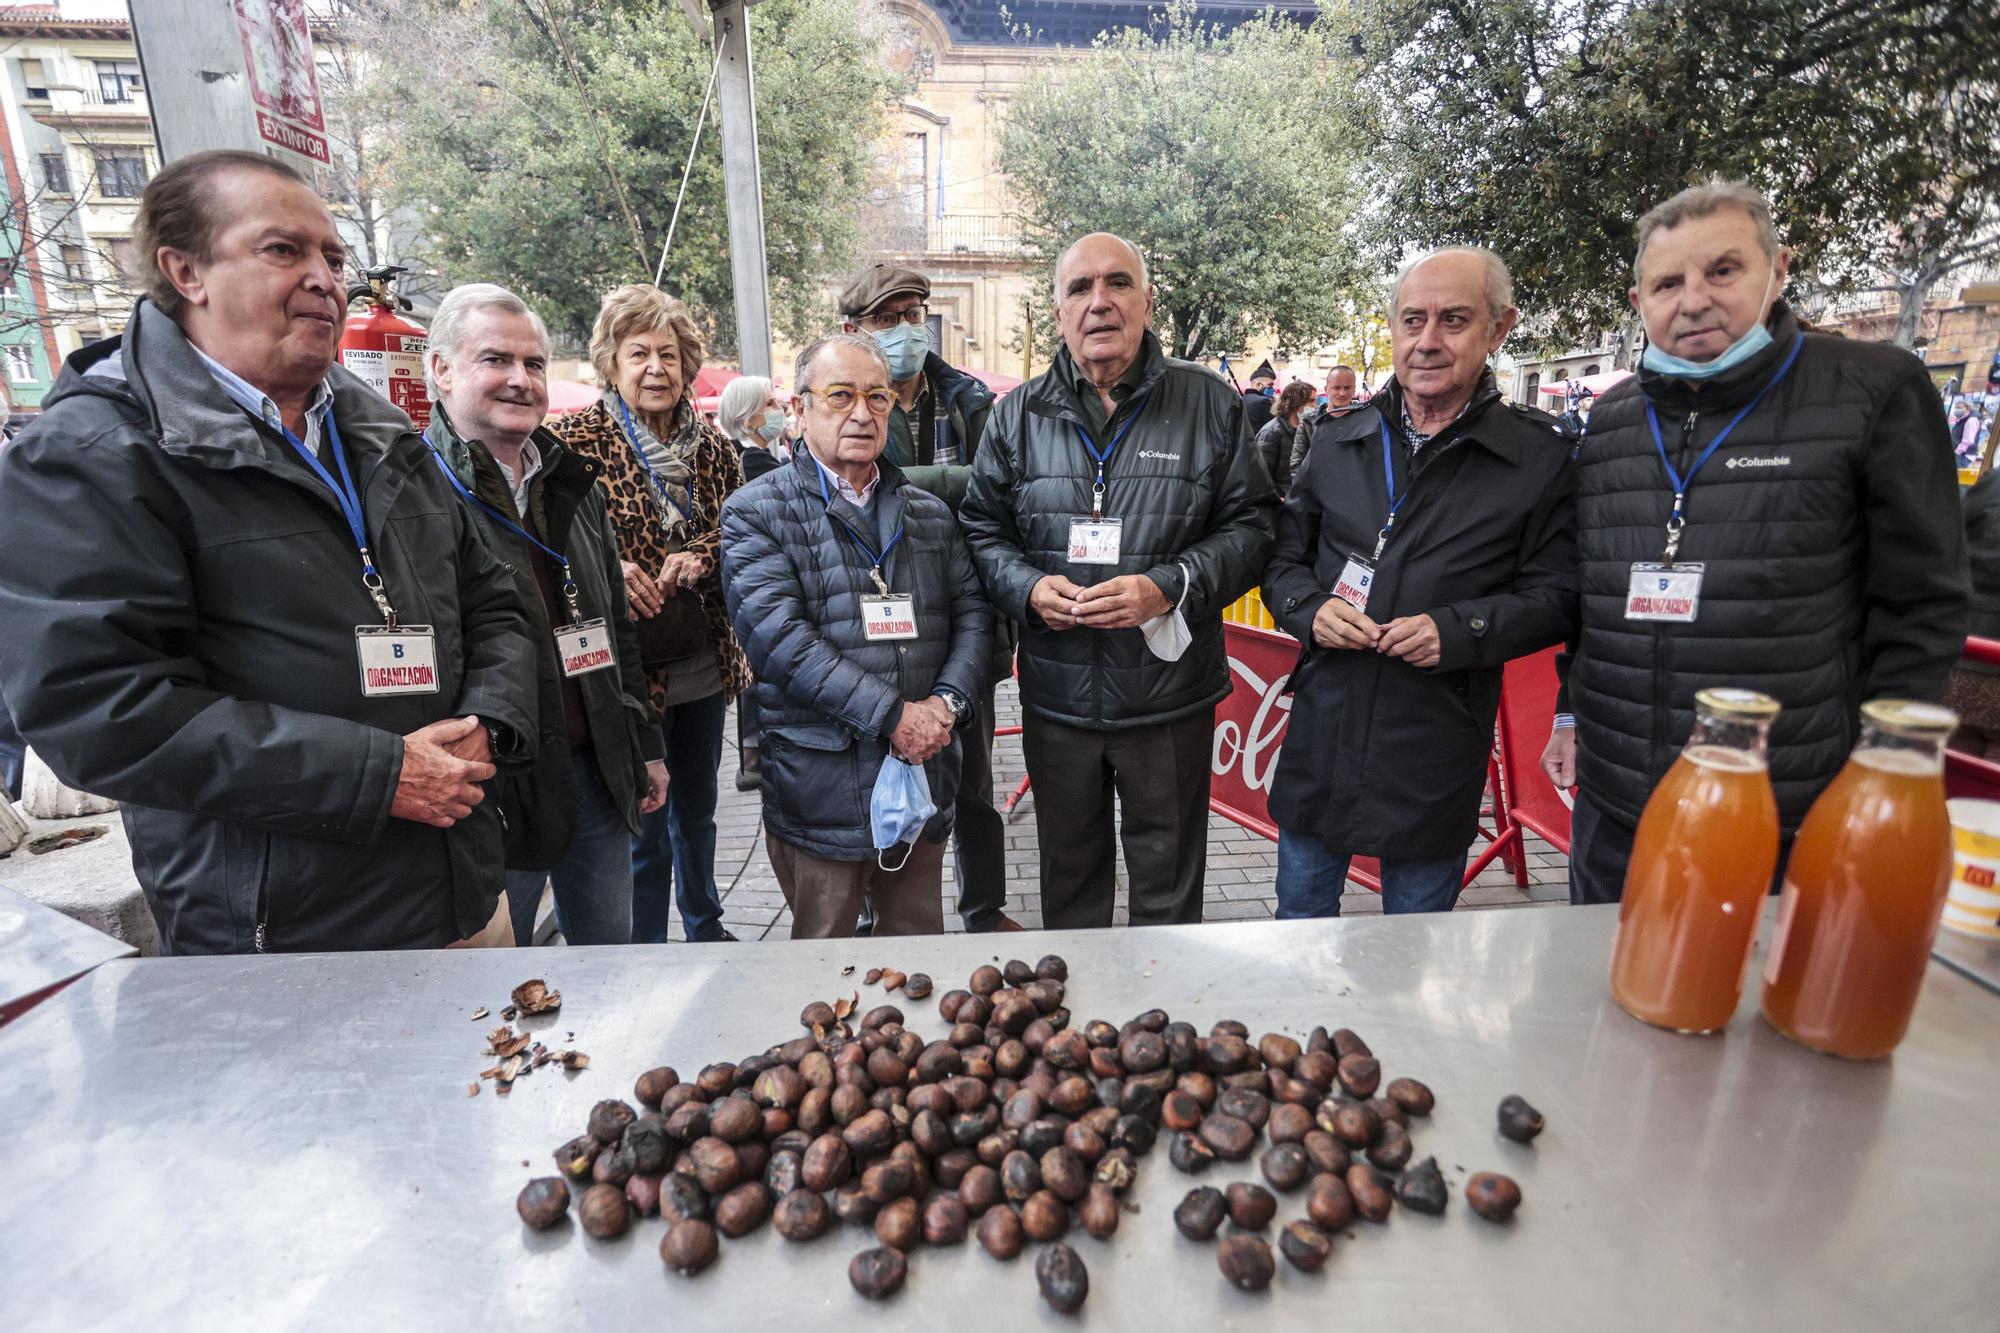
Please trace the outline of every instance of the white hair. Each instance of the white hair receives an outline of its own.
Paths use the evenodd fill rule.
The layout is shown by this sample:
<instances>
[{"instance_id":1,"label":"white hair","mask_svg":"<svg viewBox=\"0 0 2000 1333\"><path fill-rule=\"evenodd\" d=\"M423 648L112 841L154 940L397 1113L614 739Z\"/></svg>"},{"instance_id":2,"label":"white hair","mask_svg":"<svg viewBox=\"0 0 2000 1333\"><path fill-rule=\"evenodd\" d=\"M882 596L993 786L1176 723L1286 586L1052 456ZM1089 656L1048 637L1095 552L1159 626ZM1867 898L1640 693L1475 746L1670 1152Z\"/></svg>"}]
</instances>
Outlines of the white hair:
<instances>
[{"instance_id":1,"label":"white hair","mask_svg":"<svg viewBox=\"0 0 2000 1333\"><path fill-rule=\"evenodd\" d=\"M886 356L873 337L857 333L835 332L816 339L800 352L795 363L794 393L799 396L807 395L812 386L812 375L815 364L824 352L838 346L850 347L865 353L879 366L885 376L893 375Z\"/></svg>"},{"instance_id":2,"label":"white hair","mask_svg":"<svg viewBox=\"0 0 2000 1333\"><path fill-rule=\"evenodd\" d=\"M1448 255L1470 255L1480 260L1483 266L1485 299L1492 319L1497 320L1514 304L1512 278L1506 264L1496 252L1484 246L1454 246L1439 249L1421 256L1403 268L1398 275L1392 290L1389 312L1393 323L1400 308L1400 293L1408 276L1424 263Z\"/></svg>"},{"instance_id":3,"label":"white hair","mask_svg":"<svg viewBox=\"0 0 2000 1333\"><path fill-rule=\"evenodd\" d=\"M1100 232L1084 236L1071 243L1059 256L1052 281L1054 299L1059 305L1062 299L1062 270L1072 254L1083 242L1099 236L1107 236L1125 246L1135 258L1138 266L1138 284L1143 289L1150 284L1149 270L1145 256L1138 246L1129 240L1114 233Z\"/></svg>"},{"instance_id":4,"label":"white hair","mask_svg":"<svg viewBox=\"0 0 2000 1333\"><path fill-rule=\"evenodd\" d=\"M449 363L456 357L463 335L463 324L467 315L478 310L495 309L529 317L541 343L545 359L551 354L552 345L544 322L517 294L497 284L472 283L455 287L441 300L432 319L426 350ZM432 399L437 399L440 393L428 354L425 359L425 383Z\"/></svg>"},{"instance_id":5,"label":"white hair","mask_svg":"<svg viewBox=\"0 0 2000 1333\"><path fill-rule=\"evenodd\" d=\"M727 439L763 446L762 438L752 439L747 432L747 421L766 406L772 391L771 380L761 376L739 376L724 387L719 396L716 426Z\"/></svg>"}]
</instances>

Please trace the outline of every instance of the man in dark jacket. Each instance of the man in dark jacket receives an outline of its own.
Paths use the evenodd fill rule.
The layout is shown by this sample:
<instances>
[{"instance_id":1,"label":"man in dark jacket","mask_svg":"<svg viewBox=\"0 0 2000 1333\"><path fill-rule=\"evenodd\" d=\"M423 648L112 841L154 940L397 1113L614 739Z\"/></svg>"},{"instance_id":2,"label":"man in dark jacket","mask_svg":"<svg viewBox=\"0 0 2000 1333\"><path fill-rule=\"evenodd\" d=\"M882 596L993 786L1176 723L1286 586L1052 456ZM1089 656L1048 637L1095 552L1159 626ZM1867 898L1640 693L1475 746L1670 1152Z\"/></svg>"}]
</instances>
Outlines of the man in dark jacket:
<instances>
[{"instance_id":1,"label":"man in dark jacket","mask_svg":"<svg viewBox=\"0 0 2000 1333\"><path fill-rule=\"evenodd\" d=\"M995 397L982 381L951 366L929 346L928 304L932 288L927 276L906 267L878 262L861 271L838 299L843 331L871 336L889 359L897 403L889 418L886 456L916 486L944 500L955 516L963 499ZM1018 931L1022 926L1003 912L1007 890L1005 821L995 806L992 758L996 686L1011 674L1017 637L1010 622L996 615L992 627L993 650L985 685L974 700L974 718L959 733L964 759L955 830L955 866L961 918L967 932Z\"/></svg>"},{"instance_id":2,"label":"man in dark jacket","mask_svg":"<svg viewBox=\"0 0 2000 1333\"><path fill-rule=\"evenodd\" d=\"M724 586L730 617L751 664L763 730L762 797L770 859L792 912L794 938L848 937L865 902L872 909L877 936L941 932L941 866L959 781L958 730L967 725L988 664L990 616L958 528L944 503L906 483L898 468L880 460L893 394L886 360L872 339L835 333L805 349L795 371L806 436L790 465L733 494L723 510ZM908 761L936 810L926 820L903 793L914 775L886 767Z\"/></svg>"},{"instance_id":3,"label":"man in dark jacket","mask_svg":"<svg viewBox=\"0 0 2000 1333\"><path fill-rule=\"evenodd\" d=\"M1154 298L1141 255L1121 237L1096 233L1072 244L1057 266L1056 299L1064 345L1050 370L1014 391L996 408L961 516L989 597L1023 627L1019 659L1026 763L1034 786L1045 925L1057 928L1110 925L1114 892L1113 791L1121 809L1133 925L1200 920L1214 707L1229 691L1220 612L1254 584L1270 551L1277 498L1253 449L1242 447L1242 403L1219 376L1199 365L1166 357L1149 328Z\"/></svg>"},{"instance_id":4,"label":"man in dark jacket","mask_svg":"<svg viewBox=\"0 0 2000 1333\"><path fill-rule=\"evenodd\" d=\"M1770 734L1769 765L1786 845L1811 803L1842 766L1856 737L1858 705L1872 698L1939 699L1964 641L1967 573L1953 462L1941 405L1919 361L1897 347L1805 332L1781 299L1790 253L1778 245L1767 201L1744 184L1718 182L1685 190L1640 219L1632 301L1649 334L1640 374L1598 397L1579 453L1578 542L1582 595L1580 636L1566 670L1565 699L1543 766L1561 787L1577 781L1570 861L1572 901L1617 901L1640 812L1689 736L1696 690L1739 685L1769 693L1784 706Z\"/></svg>"},{"instance_id":5,"label":"man in dark jacket","mask_svg":"<svg viewBox=\"0 0 2000 1333\"><path fill-rule=\"evenodd\" d=\"M1274 415L1274 393L1276 373L1269 360L1261 362L1251 374L1247 388L1241 395L1244 411L1244 429L1247 437L1255 440Z\"/></svg>"},{"instance_id":6,"label":"man in dark jacket","mask_svg":"<svg viewBox=\"0 0 2000 1333\"><path fill-rule=\"evenodd\" d=\"M122 337L73 354L41 419L0 457L0 619L12 637L0 673L24 734L65 783L120 801L138 877L170 953L314 951L442 946L503 922L501 819L480 788L502 761L533 758L533 643L508 576L402 413L334 362L344 316L343 248L328 210L294 171L260 154L218 151L181 158L152 179L141 201L137 231L147 290Z\"/></svg>"},{"instance_id":7,"label":"man in dark jacket","mask_svg":"<svg viewBox=\"0 0 2000 1333\"><path fill-rule=\"evenodd\" d=\"M571 453L540 425L547 408L548 335L542 323L516 294L488 283L455 287L439 304L429 330L426 361L434 407L424 438L451 473L461 497L479 516L485 535L511 571L537 646L537 758L531 767L501 771L494 791L504 818L509 908L516 944L529 945L545 881L554 887L557 925L567 943L581 945L630 943L633 904L631 844L641 816L663 805L668 783L660 725L650 700L596 463Z\"/></svg>"},{"instance_id":8,"label":"man in dark jacket","mask_svg":"<svg viewBox=\"0 0 2000 1333\"><path fill-rule=\"evenodd\" d=\"M1287 471L1287 492L1304 469L1313 436L1321 422L1342 416L1356 410L1357 377L1354 369L1343 364L1330 370L1324 385L1325 402L1303 417L1294 433Z\"/></svg>"},{"instance_id":9,"label":"man in dark jacket","mask_svg":"<svg viewBox=\"0 0 2000 1333\"><path fill-rule=\"evenodd\" d=\"M1305 646L1291 679L1292 711L1268 803L1279 829L1278 917L1336 916L1352 855L1381 857L1383 908L1389 913L1448 910L1457 898L1487 773L1504 663L1563 641L1575 629L1574 467L1552 417L1503 404L1487 364L1518 320L1506 267L1492 251L1462 248L1442 251L1414 264L1397 283L1390 308L1395 376L1367 407L1318 424L1309 466L1280 514L1276 552L1265 574L1263 604Z\"/></svg>"}]
</instances>

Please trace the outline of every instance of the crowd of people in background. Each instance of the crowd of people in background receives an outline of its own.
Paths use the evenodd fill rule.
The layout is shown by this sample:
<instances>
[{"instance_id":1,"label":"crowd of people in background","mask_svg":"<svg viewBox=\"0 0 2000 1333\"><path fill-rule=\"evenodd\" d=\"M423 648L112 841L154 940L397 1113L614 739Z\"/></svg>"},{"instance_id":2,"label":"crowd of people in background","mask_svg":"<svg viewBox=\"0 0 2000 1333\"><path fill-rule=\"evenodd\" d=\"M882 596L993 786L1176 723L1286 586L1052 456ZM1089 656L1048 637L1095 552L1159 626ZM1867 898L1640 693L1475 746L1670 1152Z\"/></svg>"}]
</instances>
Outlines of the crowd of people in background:
<instances>
[{"instance_id":1,"label":"crowd of people in background","mask_svg":"<svg viewBox=\"0 0 2000 1333\"><path fill-rule=\"evenodd\" d=\"M40 418L0 459L1 688L26 738L64 781L120 802L139 881L174 954L529 944L546 894L568 943L664 942L675 910L689 942L728 942L714 864L725 719L736 704L745 781L760 788L766 848L798 937L940 932L948 845L965 929L1009 931L1005 828L994 801L995 687L1017 676L1047 928L1111 926L1120 849L1132 925L1201 920L1215 705L1230 691L1222 612L1251 589L1300 646L1273 788L1279 917L1337 916L1352 856L1379 857L1386 911L1448 911L1460 895L1507 660L1560 645L1564 685L1543 768L1576 796L1571 899L1616 901L1640 810L1689 734L1697 689L1750 684L1783 702L1769 757L1787 838L1852 746L1861 701L1987 692L1955 675L1969 604L1954 460L1990 428L1962 399L1950 415L1914 356L1811 331L1784 303L1789 258L1762 195L1726 181L1689 188L1640 219L1629 294L1649 340L1637 375L1557 417L1503 399L1490 365L1522 317L1503 256L1472 246L1424 255L1398 274L1388 307L1394 373L1368 393L1349 365L1278 390L1267 362L1244 389L1162 347L1145 254L1108 232L1076 238L1053 273L1060 343L1050 368L1001 399L930 345L928 276L887 262L857 273L780 393L762 376L731 381L711 423L692 397L705 352L695 312L648 283L608 292L588 341L602 396L579 414L548 420L549 332L520 295L483 282L454 288L436 310L426 363L434 415L424 431L336 363L347 258L327 208L302 178L268 157L224 151L181 158L148 183L138 220L146 290L123 334L72 355Z\"/></svg>"}]
</instances>

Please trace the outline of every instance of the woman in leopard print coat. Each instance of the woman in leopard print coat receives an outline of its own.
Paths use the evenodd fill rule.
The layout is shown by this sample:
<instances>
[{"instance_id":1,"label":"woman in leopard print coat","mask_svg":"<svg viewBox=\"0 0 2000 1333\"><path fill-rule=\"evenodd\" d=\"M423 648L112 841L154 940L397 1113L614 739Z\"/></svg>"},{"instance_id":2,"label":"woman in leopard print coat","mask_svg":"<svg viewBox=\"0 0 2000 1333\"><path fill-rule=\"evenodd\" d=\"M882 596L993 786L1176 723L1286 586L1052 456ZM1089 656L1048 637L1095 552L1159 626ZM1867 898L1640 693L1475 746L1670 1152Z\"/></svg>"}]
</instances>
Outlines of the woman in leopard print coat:
<instances>
[{"instance_id":1,"label":"woman in leopard print coat","mask_svg":"<svg viewBox=\"0 0 2000 1333\"><path fill-rule=\"evenodd\" d=\"M720 582L720 514L725 498L743 483L735 449L693 408L692 384L702 362L702 343L684 304L650 285L629 285L607 295L589 344L594 365L607 389L599 403L550 427L569 449L599 463L634 615L646 618L672 611L667 598L698 598L701 614L685 654L646 669L652 701L662 716L669 781L668 803L644 818L634 845L633 941L664 943L676 887L683 924L689 941L727 940L714 873L715 815L726 706L750 684L749 668L728 624Z\"/></svg>"}]
</instances>

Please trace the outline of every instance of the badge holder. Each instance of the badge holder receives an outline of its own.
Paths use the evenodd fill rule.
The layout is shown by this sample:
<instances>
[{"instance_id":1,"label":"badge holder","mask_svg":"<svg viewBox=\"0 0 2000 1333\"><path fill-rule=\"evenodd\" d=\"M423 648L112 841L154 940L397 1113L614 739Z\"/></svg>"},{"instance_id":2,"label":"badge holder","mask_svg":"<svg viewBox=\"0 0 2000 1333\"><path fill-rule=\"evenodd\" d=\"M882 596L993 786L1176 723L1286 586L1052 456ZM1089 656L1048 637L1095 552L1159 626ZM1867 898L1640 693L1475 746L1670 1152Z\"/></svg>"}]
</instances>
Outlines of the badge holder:
<instances>
[{"instance_id":1,"label":"badge holder","mask_svg":"<svg viewBox=\"0 0 2000 1333\"><path fill-rule=\"evenodd\" d=\"M870 576L877 589L876 595L864 595L861 599L864 635L867 642L914 640L918 637L913 595L891 593L878 565L869 569Z\"/></svg>"}]
</instances>

